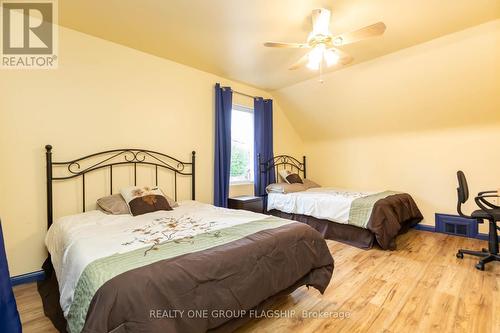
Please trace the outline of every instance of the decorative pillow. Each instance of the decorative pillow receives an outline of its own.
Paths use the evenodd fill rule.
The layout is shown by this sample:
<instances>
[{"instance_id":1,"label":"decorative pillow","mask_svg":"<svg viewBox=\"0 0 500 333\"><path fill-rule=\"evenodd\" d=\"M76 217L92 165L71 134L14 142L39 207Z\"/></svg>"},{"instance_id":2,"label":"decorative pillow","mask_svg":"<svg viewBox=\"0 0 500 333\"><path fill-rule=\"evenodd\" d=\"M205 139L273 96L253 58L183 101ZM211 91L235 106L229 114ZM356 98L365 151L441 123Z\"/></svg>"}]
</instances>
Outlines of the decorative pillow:
<instances>
[{"instance_id":1,"label":"decorative pillow","mask_svg":"<svg viewBox=\"0 0 500 333\"><path fill-rule=\"evenodd\" d=\"M97 200L97 205L100 210L107 214L118 215L126 214L130 214L129 207L125 201L122 195L120 193L104 197ZM179 206L177 202L173 199L168 196L164 195L166 198L168 203L171 208L175 208Z\"/></svg>"},{"instance_id":2,"label":"decorative pillow","mask_svg":"<svg viewBox=\"0 0 500 333\"><path fill-rule=\"evenodd\" d=\"M279 171L279 174L284 181L289 184L299 183L303 183L303 182L300 176L296 173L293 173L289 170L283 169Z\"/></svg>"},{"instance_id":3,"label":"decorative pillow","mask_svg":"<svg viewBox=\"0 0 500 333\"><path fill-rule=\"evenodd\" d=\"M171 208L175 208L179 206L179 204L172 198L164 194L162 190L163 195L166 197L167 201ZM318 185L317 187L319 187Z\"/></svg>"},{"instance_id":4,"label":"decorative pillow","mask_svg":"<svg viewBox=\"0 0 500 333\"><path fill-rule=\"evenodd\" d=\"M291 173L290 171L285 169L282 169L278 171L279 173L280 178L283 182L288 183L286 180L286 177Z\"/></svg>"},{"instance_id":5,"label":"decorative pillow","mask_svg":"<svg viewBox=\"0 0 500 333\"><path fill-rule=\"evenodd\" d=\"M157 187L150 187L146 186L141 188L136 186L132 186L121 190L120 192L128 206L131 214L135 216L157 211L161 210L165 210L167 211L172 209L162 191Z\"/></svg>"},{"instance_id":6,"label":"decorative pillow","mask_svg":"<svg viewBox=\"0 0 500 333\"><path fill-rule=\"evenodd\" d=\"M109 196L103 197L97 200L97 206L104 212L108 214L117 215L126 214L130 214L129 208L127 204L123 198L121 194L115 194Z\"/></svg>"},{"instance_id":7,"label":"decorative pillow","mask_svg":"<svg viewBox=\"0 0 500 333\"><path fill-rule=\"evenodd\" d=\"M286 181L291 184L299 183L302 184L303 182L303 181L300 176L296 173L291 173L291 174L287 176Z\"/></svg>"}]
</instances>

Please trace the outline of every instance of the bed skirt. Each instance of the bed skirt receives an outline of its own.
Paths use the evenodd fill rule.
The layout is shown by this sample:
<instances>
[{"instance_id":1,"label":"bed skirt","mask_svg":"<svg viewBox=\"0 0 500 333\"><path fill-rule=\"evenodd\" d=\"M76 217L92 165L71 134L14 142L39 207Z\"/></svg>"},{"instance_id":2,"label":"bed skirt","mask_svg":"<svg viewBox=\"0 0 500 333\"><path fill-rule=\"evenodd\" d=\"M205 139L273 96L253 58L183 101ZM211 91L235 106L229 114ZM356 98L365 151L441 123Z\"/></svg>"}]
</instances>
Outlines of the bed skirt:
<instances>
[{"instance_id":1,"label":"bed skirt","mask_svg":"<svg viewBox=\"0 0 500 333\"><path fill-rule=\"evenodd\" d=\"M37 282L37 288L42 301L45 316L49 318L54 326L59 332L66 333L66 321L59 303L60 297L59 289L57 279L52 265L50 255L45 261L42 267L45 273L45 279Z\"/></svg>"},{"instance_id":2,"label":"bed skirt","mask_svg":"<svg viewBox=\"0 0 500 333\"><path fill-rule=\"evenodd\" d=\"M336 223L328 220L318 219L310 216L286 213L276 210L271 210L268 213L274 216L297 221L307 224L321 233L325 239L334 240L363 249L370 249L376 244L380 246L376 240L375 234L369 230L346 224ZM412 227L419 223L422 218L416 218L405 221L401 224L401 228L398 235L407 232ZM390 243L393 244L389 247L384 249L395 250L395 236Z\"/></svg>"}]
</instances>

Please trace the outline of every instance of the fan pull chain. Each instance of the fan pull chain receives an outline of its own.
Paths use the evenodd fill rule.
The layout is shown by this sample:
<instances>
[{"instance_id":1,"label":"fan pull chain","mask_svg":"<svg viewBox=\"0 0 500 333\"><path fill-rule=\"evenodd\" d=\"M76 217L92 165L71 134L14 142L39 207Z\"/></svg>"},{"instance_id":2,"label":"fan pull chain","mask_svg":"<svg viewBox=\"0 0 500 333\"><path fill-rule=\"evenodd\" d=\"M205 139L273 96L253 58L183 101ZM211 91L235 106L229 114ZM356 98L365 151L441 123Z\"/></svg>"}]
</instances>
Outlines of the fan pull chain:
<instances>
[{"instance_id":1,"label":"fan pull chain","mask_svg":"<svg viewBox=\"0 0 500 333\"><path fill-rule=\"evenodd\" d=\"M319 83L323 83L324 82L323 77L323 58L320 62L319 67Z\"/></svg>"}]
</instances>

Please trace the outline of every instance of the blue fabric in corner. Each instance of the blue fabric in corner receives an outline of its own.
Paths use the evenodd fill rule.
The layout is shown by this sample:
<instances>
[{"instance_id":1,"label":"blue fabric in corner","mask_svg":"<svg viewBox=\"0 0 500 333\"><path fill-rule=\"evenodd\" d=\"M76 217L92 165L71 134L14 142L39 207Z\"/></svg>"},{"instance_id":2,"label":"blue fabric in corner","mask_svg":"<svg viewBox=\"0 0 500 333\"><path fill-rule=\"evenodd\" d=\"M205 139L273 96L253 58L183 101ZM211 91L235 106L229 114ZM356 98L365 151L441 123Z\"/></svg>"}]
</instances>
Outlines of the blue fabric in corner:
<instances>
[{"instance_id":1,"label":"blue fabric in corner","mask_svg":"<svg viewBox=\"0 0 500 333\"><path fill-rule=\"evenodd\" d=\"M275 182L275 175L274 170L268 170L270 171L262 175L259 171L259 168L257 155L260 153L261 161L268 161L274 157L273 148L273 102L271 99L255 98L254 101L254 156L254 191L257 196L265 195L265 189L267 185ZM259 182L259 177L261 177Z\"/></svg>"},{"instance_id":2,"label":"blue fabric in corner","mask_svg":"<svg viewBox=\"0 0 500 333\"><path fill-rule=\"evenodd\" d=\"M215 149L214 172L214 205L220 207L227 207L228 203L230 175L231 149L231 125L232 103L232 90L228 87L221 87L218 82L215 86Z\"/></svg>"},{"instance_id":3,"label":"blue fabric in corner","mask_svg":"<svg viewBox=\"0 0 500 333\"><path fill-rule=\"evenodd\" d=\"M22 331L21 326L20 319L12 289L5 249L2 229L0 221L0 332L5 333L17 333Z\"/></svg>"}]
</instances>

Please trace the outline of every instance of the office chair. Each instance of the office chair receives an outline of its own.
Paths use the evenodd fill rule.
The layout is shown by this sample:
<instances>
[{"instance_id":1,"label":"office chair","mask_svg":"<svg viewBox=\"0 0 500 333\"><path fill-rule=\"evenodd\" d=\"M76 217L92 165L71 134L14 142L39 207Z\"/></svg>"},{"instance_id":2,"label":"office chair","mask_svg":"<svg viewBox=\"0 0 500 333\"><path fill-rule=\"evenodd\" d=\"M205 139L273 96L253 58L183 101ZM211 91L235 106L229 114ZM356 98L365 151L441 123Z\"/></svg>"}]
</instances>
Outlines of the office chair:
<instances>
[{"instance_id":1,"label":"office chair","mask_svg":"<svg viewBox=\"0 0 500 333\"><path fill-rule=\"evenodd\" d=\"M469 192L467 182L464 173L458 170L457 174L458 182L458 186L457 190L458 196L457 211L461 217L476 219L480 224L485 220L489 220L489 234L488 249L483 249L480 251L475 251L464 249L459 249L456 255L457 258L463 259L464 254L476 256L483 258L474 266L479 270L484 270L486 263L494 261L500 261L499 248L499 242L497 234L497 230L500 230L496 223L500 221L500 206L495 205L488 201L488 198L498 198L499 196L496 191L487 191L479 192L475 199L476 204L482 209L476 210L469 216L465 215L461 209L461 205L465 203L469 197Z\"/></svg>"}]
</instances>

